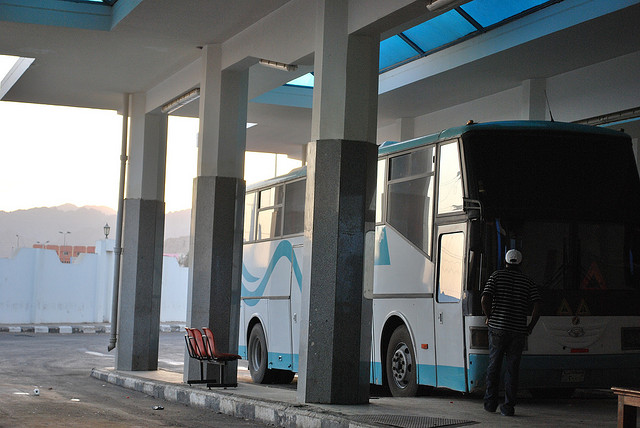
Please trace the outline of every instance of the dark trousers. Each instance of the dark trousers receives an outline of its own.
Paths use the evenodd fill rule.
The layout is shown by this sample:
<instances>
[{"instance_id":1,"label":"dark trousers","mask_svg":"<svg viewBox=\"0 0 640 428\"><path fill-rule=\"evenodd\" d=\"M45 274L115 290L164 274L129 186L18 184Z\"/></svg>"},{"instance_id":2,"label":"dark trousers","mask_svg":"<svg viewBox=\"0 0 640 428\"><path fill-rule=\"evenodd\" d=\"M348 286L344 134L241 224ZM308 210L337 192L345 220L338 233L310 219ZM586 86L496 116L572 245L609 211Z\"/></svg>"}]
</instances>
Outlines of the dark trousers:
<instances>
[{"instance_id":1,"label":"dark trousers","mask_svg":"<svg viewBox=\"0 0 640 428\"><path fill-rule=\"evenodd\" d=\"M512 412L516 404L516 396L518 387L519 369L520 362L525 340L525 335L502 330L498 330L489 328L489 364L487 369L486 388L486 392L484 398L485 408L495 409L498 404L498 395L500 387L500 378L503 355L505 358L506 365L505 378L505 400L503 408L509 412Z\"/></svg>"}]
</instances>

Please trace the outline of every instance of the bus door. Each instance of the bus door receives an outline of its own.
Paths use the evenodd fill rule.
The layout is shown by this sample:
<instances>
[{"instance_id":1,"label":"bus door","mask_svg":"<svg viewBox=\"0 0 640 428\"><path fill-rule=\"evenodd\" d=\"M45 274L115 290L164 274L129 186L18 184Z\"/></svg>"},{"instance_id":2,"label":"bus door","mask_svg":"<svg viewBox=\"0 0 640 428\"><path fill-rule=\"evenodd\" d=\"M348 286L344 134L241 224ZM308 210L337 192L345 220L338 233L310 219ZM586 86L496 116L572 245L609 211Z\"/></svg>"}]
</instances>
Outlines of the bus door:
<instances>
[{"instance_id":1,"label":"bus door","mask_svg":"<svg viewBox=\"0 0 640 428\"><path fill-rule=\"evenodd\" d=\"M462 304L462 295L464 283L464 269L466 233L466 224L438 226L436 286L434 304L435 346L437 386L449 388L460 391L466 391L464 332Z\"/></svg>"},{"instance_id":2,"label":"bus door","mask_svg":"<svg viewBox=\"0 0 640 428\"><path fill-rule=\"evenodd\" d=\"M294 244L292 249L293 253L292 257L290 287L290 308L289 313L291 317L290 322L290 330L292 357L292 371L297 372L299 360L298 361L299 349L300 327L301 297L301 282L302 280L301 263L303 255L303 243L298 244Z\"/></svg>"}]
</instances>

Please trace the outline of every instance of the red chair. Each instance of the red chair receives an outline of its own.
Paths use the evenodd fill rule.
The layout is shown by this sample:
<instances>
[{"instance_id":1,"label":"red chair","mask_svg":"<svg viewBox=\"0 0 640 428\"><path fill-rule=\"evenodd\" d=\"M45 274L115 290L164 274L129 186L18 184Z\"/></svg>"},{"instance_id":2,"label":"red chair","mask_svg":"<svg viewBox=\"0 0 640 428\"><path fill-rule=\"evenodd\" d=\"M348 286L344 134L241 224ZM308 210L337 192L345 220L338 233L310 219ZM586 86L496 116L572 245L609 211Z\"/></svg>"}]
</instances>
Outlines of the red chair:
<instances>
[{"instance_id":1,"label":"red chair","mask_svg":"<svg viewBox=\"0 0 640 428\"><path fill-rule=\"evenodd\" d=\"M207 352L204 343L203 336L199 330L185 327L187 333L185 336L185 340L189 356L199 361L200 365L200 380L188 380L188 384L197 383L208 383L204 380L203 371L203 361L208 359Z\"/></svg>"},{"instance_id":2,"label":"red chair","mask_svg":"<svg viewBox=\"0 0 640 428\"><path fill-rule=\"evenodd\" d=\"M224 378L224 370L228 362L241 359L240 355L230 353L218 352L216 348L213 332L208 327L202 327L202 331L205 333L204 342L208 357L210 361L218 365L219 369L219 377L223 382ZM237 383L232 384L227 384L228 386L237 387Z\"/></svg>"},{"instance_id":3,"label":"red chair","mask_svg":"<svg viewBox=\"0 0 640 428\"><path fill-rule=\"evenodd\" d=\"M185 339L189 356L199 361L200 365L200 380L188 380L187 384L206 384L210 389L212 386L221 387L237 387L237 383L227 384L223 383L224 379L224 368L229 361L234 361L241 358L240 355L216 352L213 334L209 328L202 328L205 332L205 336L197 329L185 327L187 332ZM204 379L203 366L204 362L216 364L219 366L219 379Z\"/></svg>"},{"instance_id":4,"label":"red chair","mask_svg":"<svg viewBox=\"0 0 640 428\"><path fill-rule=\"evenodd\" d=\"M217 352L213 333L210 329L206 327L202 327L202 330L205 334L205 344L207 352L210 358L222 361L234 361L242 358L241 356L236 354Z\"/></svg>"}]
</instances>

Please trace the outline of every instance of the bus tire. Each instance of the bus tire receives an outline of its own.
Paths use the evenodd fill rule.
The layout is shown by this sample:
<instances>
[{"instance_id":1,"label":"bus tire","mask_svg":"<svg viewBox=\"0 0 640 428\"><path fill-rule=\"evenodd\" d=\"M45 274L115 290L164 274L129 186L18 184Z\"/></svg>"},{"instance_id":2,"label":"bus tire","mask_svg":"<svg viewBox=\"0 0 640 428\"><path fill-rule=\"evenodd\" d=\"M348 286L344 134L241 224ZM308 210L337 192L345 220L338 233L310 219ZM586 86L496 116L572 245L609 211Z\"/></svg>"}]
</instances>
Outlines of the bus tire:
<instances>
[{"instance_id":1,"label":"bus tire","mask_svg":"<svg viewBox=\"0 0 640 428\"><path fill-rule=\"evenodd\" d=\"M273 372L267 368L268 364L268 351L264 331L261 324L259 323L253 327L249 336L247 358L248 356L248 366L253 382L259 384L272 383Z\"/></svg>"},{"instance_id":2,"label":"bus tire","mask_svg":"<svg viewBox=\"0 0 640 428\"><path fill-rule=\"evenodd\" d=\"M386 356L385 366L388 386L393 396L400 397L411 397L416 395L418 389L417 376L417 369L415 353L409 332L405 325L401 325L395 329L389 341Z\"/></svg>"}]
</instances>

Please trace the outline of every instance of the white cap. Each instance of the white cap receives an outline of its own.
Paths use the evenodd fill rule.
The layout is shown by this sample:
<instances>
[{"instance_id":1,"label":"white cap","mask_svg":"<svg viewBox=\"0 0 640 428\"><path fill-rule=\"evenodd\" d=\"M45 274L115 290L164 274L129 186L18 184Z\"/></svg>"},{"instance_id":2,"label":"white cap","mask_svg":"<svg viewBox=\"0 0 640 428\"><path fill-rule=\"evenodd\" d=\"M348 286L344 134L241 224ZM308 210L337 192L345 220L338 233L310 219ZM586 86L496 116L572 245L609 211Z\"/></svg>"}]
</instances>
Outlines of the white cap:
<instances>
[{"instance_id":1,"label":"white cap","mask_svg":"<svg viewBox=\"0 0 640 428\"><path fill-rule=\"evenodd\" d=\"M522 255L518 250L512 249L506 252L505 259L506 263L514 265L518 265L521 263L522 259Z\"/></svg>"}]
</instances>

